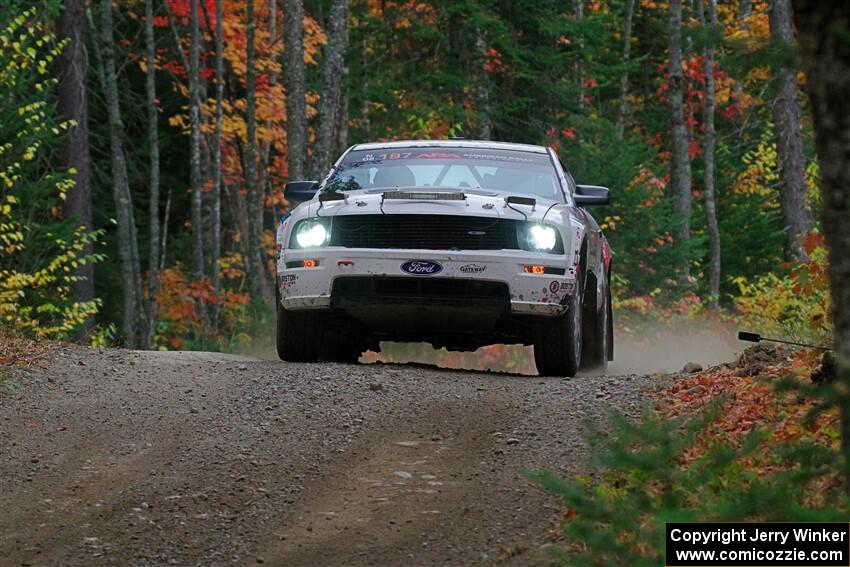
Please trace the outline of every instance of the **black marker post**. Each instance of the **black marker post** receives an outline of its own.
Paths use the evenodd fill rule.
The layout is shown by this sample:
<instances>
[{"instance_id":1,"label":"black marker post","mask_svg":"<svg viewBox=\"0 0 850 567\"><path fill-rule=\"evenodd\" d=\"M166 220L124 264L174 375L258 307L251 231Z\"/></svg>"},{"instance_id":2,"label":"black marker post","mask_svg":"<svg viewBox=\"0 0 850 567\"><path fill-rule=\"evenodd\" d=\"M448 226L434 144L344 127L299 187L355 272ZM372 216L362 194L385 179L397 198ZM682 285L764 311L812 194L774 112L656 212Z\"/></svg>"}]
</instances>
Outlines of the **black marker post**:
<instances>
[{"instance_id":1,"label":"black marker post","mask_svg":"<svg viewBox=\"0 0 850 567\"><path fill-rule=\"evenodd\" d=\"M833 347L809 344L783 340L763 337L757 333L743 331L739 331L738 336L738 340L756 343L763 341L774 342L809 348L811 348L828 351L834 351Z\"/></svg>"}]
</instances>

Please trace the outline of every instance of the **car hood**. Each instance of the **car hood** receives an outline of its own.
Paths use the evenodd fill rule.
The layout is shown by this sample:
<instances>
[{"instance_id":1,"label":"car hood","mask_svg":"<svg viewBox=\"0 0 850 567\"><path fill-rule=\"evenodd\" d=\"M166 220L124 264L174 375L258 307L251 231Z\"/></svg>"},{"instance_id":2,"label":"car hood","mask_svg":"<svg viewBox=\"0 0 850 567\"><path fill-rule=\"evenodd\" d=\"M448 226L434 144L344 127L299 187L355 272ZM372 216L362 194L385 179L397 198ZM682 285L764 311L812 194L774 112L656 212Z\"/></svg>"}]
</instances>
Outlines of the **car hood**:
<instances>
[{"instance_id":1,"label":"car hood","mask_svg":"<svg viewBox=\"0 0 850 567\"><path fill-rule=\"evenodd\" d=\"M391 189L386 191L372 190L350 192L346 194L346 199L321 203L317 200L311 201L306 216L335 216L365 214L412 214L474 216L536 221L548 220L556 222L567 208L566 204L557 201L537 197L535 206L513 204L507 206L505 194L478 194L486 192L477 189L475 193L458 191L435 190L431 188L406 188L401 190ZM437 196L448 193L454 193L455 199L442 199ZM406 193L411 193L427 198L404 198Z\"/></svg>"}]
</instances>

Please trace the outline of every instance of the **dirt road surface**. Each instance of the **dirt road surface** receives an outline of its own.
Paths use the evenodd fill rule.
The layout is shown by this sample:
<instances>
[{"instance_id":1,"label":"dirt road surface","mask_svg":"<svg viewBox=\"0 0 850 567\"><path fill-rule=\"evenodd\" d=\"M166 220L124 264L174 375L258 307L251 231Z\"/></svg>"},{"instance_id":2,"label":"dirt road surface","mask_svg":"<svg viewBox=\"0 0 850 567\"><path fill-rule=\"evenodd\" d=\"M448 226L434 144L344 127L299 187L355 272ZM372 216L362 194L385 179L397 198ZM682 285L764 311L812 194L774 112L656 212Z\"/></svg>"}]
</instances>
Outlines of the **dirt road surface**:
<instances>
[{"instance_id":1,"label":"dirt road surface","mask_svg":"<svg viewBox=\"0 0 850 567\"><path fill-rule=\"evenodd\" d=\"M611 407L636 413L660 380L652 376L585 377L557 379L445 370L406 365L287 364L211 353L143 352L62 347L29 372L4 370L8 381L21 385L17 392L4 385L0 400L0 565L268 565L293 566L356 565L544 565L544 534L559 521L564 505L526 480L521 471L546 467L567 475L590 472L590 458L581 433L586 422L602 423Z\"/></svg>"}]
</instances>

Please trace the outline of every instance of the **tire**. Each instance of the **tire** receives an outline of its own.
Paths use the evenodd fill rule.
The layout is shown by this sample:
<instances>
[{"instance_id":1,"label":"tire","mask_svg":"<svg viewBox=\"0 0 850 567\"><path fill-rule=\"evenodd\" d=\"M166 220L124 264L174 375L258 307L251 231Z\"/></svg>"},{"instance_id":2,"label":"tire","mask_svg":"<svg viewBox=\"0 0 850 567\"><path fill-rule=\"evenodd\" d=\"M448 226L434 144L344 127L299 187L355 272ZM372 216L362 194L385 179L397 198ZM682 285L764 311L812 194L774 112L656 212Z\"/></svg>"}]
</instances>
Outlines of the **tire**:
<instances>
[{"instance_id":1,"label":"tire","mask_svg":"<svg viewBox=\"0 0 850 567\"><path fill-rule=\"evenodd\" d=\"M610 293L606 284L603 289L604 299L602 309L592 315L592 319L586 322L585 330L586 334L582 368L594 371L598 373L606 373L611 347L611 302ZM593 306L595 309L595 294L593 294Z\"/></svg>"},{"instance_id":2,"label":"tire","mask_svg":"<svg viewBox=\"0 0 850 567\"><path fill-rule=\"evenodd\" d=\"M580 367L582 354L582 303L580 293L574 292L571 296L568 310L565 314L557 317L543 318L535 325L533 345L535 362L540 376L559 376L574 377Z\"/></svg>"},{"instance_id":3,"label":"tire","mask_svg":"<svg viewBox=\"0 0 850 567\"><path fill-rule=\"evenodd\" d=\"M288 311L278 304L277 309L277 323L276 338L277 352L280 359L289 362L316 362L319 357L320 342L323 334L323 328L321 315L311 311Z\"/></svg>"}]
</instances>

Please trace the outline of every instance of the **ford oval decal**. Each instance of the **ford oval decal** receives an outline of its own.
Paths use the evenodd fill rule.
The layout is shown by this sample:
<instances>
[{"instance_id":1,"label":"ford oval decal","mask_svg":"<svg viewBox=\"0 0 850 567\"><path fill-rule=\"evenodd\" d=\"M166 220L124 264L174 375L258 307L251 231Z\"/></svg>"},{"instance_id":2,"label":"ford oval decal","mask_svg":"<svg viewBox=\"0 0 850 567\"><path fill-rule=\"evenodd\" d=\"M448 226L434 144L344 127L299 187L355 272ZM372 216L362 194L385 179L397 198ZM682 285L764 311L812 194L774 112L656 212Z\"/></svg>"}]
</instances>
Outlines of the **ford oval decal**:
<instances>
[{"instance_id":1,"label":"ford oval decal","mask_svg":"<svg viewBox=\"0 0 850 567\"><path fill-rule=\"evenodd\" d=\"M413 275L433 275L442 271L443 267L440 263L424 260L413 260L402 263L401 270L406 273Z\"/></svg>"}]
</instances>

